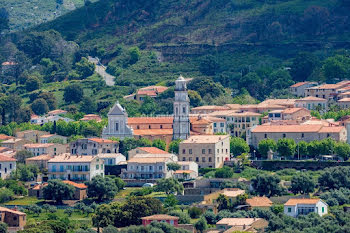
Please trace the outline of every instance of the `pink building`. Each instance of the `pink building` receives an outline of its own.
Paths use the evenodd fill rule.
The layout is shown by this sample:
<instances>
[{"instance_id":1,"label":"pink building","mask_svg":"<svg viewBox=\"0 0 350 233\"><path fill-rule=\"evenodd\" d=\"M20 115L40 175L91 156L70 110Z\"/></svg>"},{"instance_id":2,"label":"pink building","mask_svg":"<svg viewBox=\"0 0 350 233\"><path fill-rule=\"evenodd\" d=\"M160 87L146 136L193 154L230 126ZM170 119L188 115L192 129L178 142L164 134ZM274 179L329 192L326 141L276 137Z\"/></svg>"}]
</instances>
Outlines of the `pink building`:
<instances>
[{"instance_id":1,"label":"pink building","mask_svg":"<svg viewBox=\"0 0 350 233\"><path fill-rule=\"evenodd\" d=\"M154 215L141 218L142 220L142 225L146 226L150 224L151 222L155 221L160 222L164 222L174 226L178 226L178 223L179 217L172 216L163 214L158 214L160 215Z\"/></svg>"}]
</instances>

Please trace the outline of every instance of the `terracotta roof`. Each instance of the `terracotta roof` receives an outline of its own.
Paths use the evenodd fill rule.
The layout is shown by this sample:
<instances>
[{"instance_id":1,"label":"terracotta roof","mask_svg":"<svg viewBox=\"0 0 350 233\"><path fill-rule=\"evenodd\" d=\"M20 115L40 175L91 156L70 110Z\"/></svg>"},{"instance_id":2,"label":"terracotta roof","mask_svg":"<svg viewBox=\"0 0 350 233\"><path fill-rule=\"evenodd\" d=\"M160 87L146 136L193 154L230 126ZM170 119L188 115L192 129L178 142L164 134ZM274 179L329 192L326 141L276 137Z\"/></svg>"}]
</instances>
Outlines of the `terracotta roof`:
<instances>
[{"instance_id":1,"label":"terracotta roof","mask_svg":"<svg viewBox=\"0 0 350 233\"><path fill-rule=\"evenodd\" d=\"M37 143L35 144L25 144L24 147L27 148L47 148L55 145L52 143Z\"/></svg>"},{"instance_id":2,"label":"terracotta roof","mask_svg":"<svg viewBox=\"0 0 350 233\"><path fill-rule=\"evenodd\" d=\"M322 125L259 125L252 129L253 134L254 133L287 133L298 132L302 133L313 132L318 132L322 127Z\"/></svg>"},{"instance_id":3,"label":"terracotta roof","mask_svg":"<svg viewBox=\"0 0 350 233\"><path fill-rule=\"evenodd\" d=\"M235 113L239 110L225 110L223 111L215 111L211 113L208 114L208 116L227 116L233 113Z\"/></svg>"},{"instance_id":4,"label":"terracotta roof","mask_svg":"<svg viewBox=\"0 0 350 233\"><path fill-rule=\"evenodd\" d=\"M0 162L15 162L16 160L16 159L6 156L2 154L0 154Z\"/></svg>"},{"instance_id":5,"label":"terracotta roof","mask_svg":"<svg viewBox=\"0 0 350 233\"><path fill-rule=\"evenodd\" d=\"M86 189L88 187L83 183L78 183L71 181L67 180L63 180L62 182L73 186L76 188L82 189Z\"/></svg>"},{"instance_id":6,"label":"terracotta roof","mask_svg":"<svg viewBox=\"0 0 350 233\"><path fill-rule=\"evenodd\" d=\"M238 197L236 196L241 195L245 193L245 190L242 190L238 188L226 188L224 189L220 191L218 191L228 197Z\"/></svg>"},{"instance_id":7,"label":"terracotta roof","mask_svg":"<svg viewBox=\"0 0 350 233\"><path fill-rule=\"evenodd\" d=\"M53 136L57 136L53 134L46 134L48 135L43 135L39 137L42 138L48 138Z\"/></svg>"},{"instance_id":8,"label":"terracotta roof","mask_svg":"<svg viewBox=\"0 0 350 233\"><path fill-rule=\"evenodd\" d=\"M288 109L284 109L283 112L282 110L283 114L291 114L295 113L304 109L304 110L309 111L307 109L303 108L286 108Z\"/></svg>"},{"instance_id":9,"label":"terracotta roof","mask_svg":"<svg viewBox=\"0 0 350 233\"><path fill-rule=\"evenodd\" d=\"M169 153L156 147L139 147L135 149L140 150L141 150L148 153L153 154L169 154Z\"/></svg>"},{"instance_id":10,"label":"terracotta roof","mask_svg":"<svg viewBox=\"0 0 350 233\"><path fill-rule=\"evenodd\" d=\"M88 140L93 141L99 143L117 143L117 141L109 140L110 139L95 138L88 138Z\"/></svg>"},{"instance_id":11,"label":"terracotta roof","mask_svg":"<svg viewBox=\"0 0 350 233\"><path fill-rule=\"evenodd\" d=\"M339 102L350 102L350 98L343 98L339 100L337 101Z\"/></svg>"},{"instance_id":12,"label":"terracotta roof","mask_svg":"<svg viewBox=\"0 0 350 233\"><path fill-rule=\"evenodd\" d=\"M314 199L308 198L306 199L302 198L304 199L299 198L301 199L296 198L292 198L288 200L284 205L289 206L293 206L299 204L314 204L318 203L321 199L318 198Z\"/></svg>"},{"instance_id":13,"label":"terracotta roof","mask_svg":"<svg viewBox=\"0 0 350 233\"><path fill-rule=\"evenodd\" d=\"M261 220L261 218L224 218L215 224L220 225L238 226L244 226L242 225L249 226L255 222L259 220Z\"/></svg>"},{"instance_id":14,"label":"terracotta roof","mask_svg":"<svg viewBox=\"0 0 350 233\"><path fill-rule=\"evenodd\" d=\"M345 84L341 83L337 83L339 84L325 84L318 86L312 87L309 89L337 89L343 86Z\"/></svg>"},{"instance_id":15,"label":"terracotta roof","mask_svg":"<svg viewBox=\"0 0 350 233\"><path fill-rule=\"evenodd\" d=\"M0 147L0 153L9 151L13 151L13 149L6 147Z\"/></svg>"},{"instance_id":16,"label":"terracotta roof","mask_svg":"<svg viewBox=\"0 0 350 233\"><path fill-rule=\"evenodd\" d=\"M207 125L212 123L213 122L208 119L204 118L197 119L199 118L195 119L197 120L192 120L191 123L193 125Z\"/></svg>"},{"instance_id":17,"label":"terracotta roof","mask_svg":"<svg viewBox=\"0 0 350 233\"><path fill-rule=\"evenodd\" d=\"M141 90L154 90L160 93L161 93L167 90L168 88L169 87L161 86L147 86L149 87L145 87L138 89Z\"/></svg>"},{"instance_id":18,"label":"terracotta roof","mask_svg":"<svg viewBox=\"0 0 350 233\"><path fill-rule=\"evenodd\" d=\"M13 139L9 139L1 142L2 143L15 143L23 140L25 139L17 138L11 138Z\"/></svg>"},{"instance_id":19,"label":"terracotta roof","mask_svg":"<svg viewBox=\"0 0 350 233\"><path fill-rule=\"evenodd\" d=\"M156 163L165 162L169 160L169 158L167 157L134 157L130 159L129 158L128 163Z\"/></svg>"},{"instance_id":20,"label":"terracotta roof","mask_svg":"<svg viewBox=\"0 0 350 233\"><path fill-rule=\"evenodd\" d=\"M8 212L18 215L26 215L26 214L20 211L15 210L3 207L0 207L0 212Z\"/></svg>"},{"instance_id":21,"label":"terracotta roof","mask_svg":"<svg viewBox=\"0 0 350 233\"><path fill-rule=\"evenodd\" d=\"M195 171L189 170L177 170L173 173L178 174L183 174L184 173L189 174Z\"/></svg>"},{"instance_id":22,"label":"terracotta roof","mask_svg":"<svg viewBox=\"0 0 350 233\"><path fill-rule=\"evenodd\" d=\"M266 197L255 197L247 199L246 198L246 203L249 205L253 207L268 207L272 206L273 202L268 198Z\"/></svg>"},{"instance_id":23,"label":"terracotta roof","mask_svg":"<svg viewBox=\"0 0 350 233\"><path fill-rule=\"evenodd\" d=\"M226 122L226 120L222 118L210 116L206 117L206 119L208 119L213 122Z\"/></svg>"},{"instance_id":24,"label":"terracotta roof","mask_svg":"<svg viewBox=\"0 0 350 233\"><path fill-rule=\"evenodd\" d=\"M85 115L82 119L79 120L83 121L87 121L92 120L101 121L101 117L99 115L93 114L89 114Z\"/></svg>"},{"instance_id":25,"label":"terracotta roof","mask_svg":"<svg viewBox=\"0 0 350 233\"><path fill-rule=\"evenodd\" d=\"M293 88L302 86L308 83L309 82L300 82L296 83L290 86L291 87Z\"/></svg>"},{"instance_id":26,"label":"terracotta roof","mask_svg":"<svg viewBox=\"0 0 350 233\"><path fill-rule=\"evenodd\" d=\"M179 218L179 217L167 215L165 214L157 214L159 215L155 215L143 217L140 219L145 220L178 220Z\"/></svg>"},{"instance_id":27,"label":"terracotta roof","mask_svg":"<svg viewBox=\"0 0 350 233\"><path fill-rule=\"evenodd\" d=\"M10 66L18 64L12 61L5 61L7 62L3 62L2 65L3 66Z\"/></svg>"},{"instance_id":28,"label":"terracotta roof","mask_svg":"<svg viewBox=\"0 0 350 233\"><path fill-rule=\"evenodd\" d=\"M54 115L63 114L67 113L67 111L59 109L55 109L57 110L53 110L47 113L50 115Z\"/></svg>"},{"instance_id":29,"label":"terracotta roof","mask_svg":"<svg viewBox=\"0 0 350 233\"><path fill-rule=\"evenodd\" d=\"M229 135L194 135L196 136L191 136L187 139L181 142L181 144L185 144L200 143L216 143L229 137Z\"/></svg>"},{"instance_id":30,"label":"terracotta roof","mask_svg":"<svg viewBox=\"0 0 350 233\"><path fill-rule=\"evenodd\" d=\"M227 110L232 109L227 106L219 106L213 105L209 105L207 106L201 106L190 109L193 110L216 110L218 111L223 110Z\"/></svg>"},{"instance_id":31,"label":"terracotta roof","mask_svg":"<svg viewBox=\"0 0 350 233\"><path fill-rule=\"evenodd\" d=\"M273 105L293 105L295 103L296 99L268 99L264 101L259 104L260 105L264 104Z\"/></svg>"},{"instance_id":32,"label":"terracotta roof","mask_svg":"<svg viewBox=\"0 0 350 233\"><path fill-rule=\"evenodd\" d=\"M53 158L49 155L47 154L43 154L41 155L25 159L27 160L25 161L38 161L49 160Z\"/></svg>"},{"instance_id":33,"label":"terracotta roof","mask_svg":"<svg viewBox=\"0 0 350 233\"><path fill-rule=\"evenodd\" d=\"M345 127L339 126L333 126L331 127L322 127L320 131L318 132L321 133L338 133L345 129Z\"/></svg>"},{"instance_id":34,"label":"terracotta roof","mask_svg":"<svg viewBox=\"0 0 350 233\"><path fill-rule=\"evenodd\" d=\"M173 133L173 129L143 129L135 130L134 128L133 133L134 131L134 135L142 136L143 135L172 135Z\"/></svg>"},{"instance_id":35,"label":"terracotta roof","mask_svg":"<svg viewBox=\"0 0 350 233\"><path fill-rule=\"evenodd\" d=\"M129 126L131 124L172 124L173 122L173 117L171 116L167 116L169 117L134 117L128 118L128 122Z\"/></svg>"},{"instance_id":36,"label":"terracotta roof","mask_svg":"<svg viewBox=\"0 0 350 233\"><path fill-rule=\"evenodd\" d=\"M138 90L137 93L137 95L142 95L153 96L157 96L157 92L153 90Z\"/></svg>"},{"instance_id":37,"label":"terracotta roof","mask_svg":"<svg viewBox=\"0 0 350 233\"><path fill-rule=\"evenodd\" d=\"M49 162L72 162L77 163L82 162L90 162L94 160L97 156L86 155L82 156L81 155L77 156L78 155L72 155L68 153L66 153L56 156L48 161Z\"/></svg>"},{"instance_id":38,"label":"terracotta roof","mask_svg":"<svg viewBox=\"0 0 350 233\"><path fill-rule=\"evenodd\" d=\"M260 116L261 116L261 114L253 112L239 112L237 113L238 112L234 113L228 114L228 116L243 117L257 116L255 117Z\"/></svg>"},{"instance_id":39,"label":"terracotta roof","mask_svg":"<svg viewBox=\"0 0 350 233\"><path fill-rule=\"evenodd\" d=\"M0 134L0 140L6 140L14 138L11 136L6 135L4 134Z\"/></svg>"},{"instance_id":40,"label":"terracotta roof","mask_svg":"<svg viewBox=\"0 0 350 233\"><path fill-rule=\"evenodd\" d=\"M350 91L348 91L346 92L341 93L337 94L340 96L345 95L350 95ZM350 87L346 87L349 89L350 89Z\"/></svg>"},{"instance_id":41,"label":"terracotta roof","mask_svg":"<svg viewBox=\"0 0 350 233\"><path fill-rule=\"evenodd\" d=\"M225 106L229 107L231 109L235 110L240 109L241 105L239 104L225 104Z\"/></svg>"}]
</instances>

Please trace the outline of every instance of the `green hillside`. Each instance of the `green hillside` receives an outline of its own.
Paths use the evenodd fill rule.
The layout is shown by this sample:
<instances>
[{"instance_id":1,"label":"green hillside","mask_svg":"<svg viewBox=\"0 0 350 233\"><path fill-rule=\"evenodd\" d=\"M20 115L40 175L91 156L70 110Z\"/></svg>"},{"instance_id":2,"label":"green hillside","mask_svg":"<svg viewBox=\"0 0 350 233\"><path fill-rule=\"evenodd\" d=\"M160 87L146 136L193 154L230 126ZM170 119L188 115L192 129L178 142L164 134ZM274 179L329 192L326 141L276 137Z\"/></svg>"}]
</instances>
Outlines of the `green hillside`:
<instances>
[{"instance_id":1,"label":"green hillside","mask_svg":"<svg viewBox=\"0 0 350 233\"><path fill-rule=\"evenodd\" d=\"M173 93L171 88L154 100L148 100L143 103L127 102L121 97L133 93L138 88L150 85L163 85L172 87L174 81L180 74L193 79L189 84L191 102L193 106L208 104L243 103L253 103L269 98L285 98L292 97L287 88L295 82L309 80L332 83L350 77L350 55L348 51L350 44L350 1L346 0L263 0L151 0L147 1L135 0L101 0L93 3L88 2L79 8L48 22L28 30L0 36L0 62L13 61L17 65L0 73L3 95L7 97L13 94L20 95L24 107L30 107L36 113L46 112L47 108L37 109L38 104L42 108L43 99L50 102L54 97L56 105L49 105L49 109L56 107L64 108L74 112L84 112L105 114L113 103L118 99L127 109L130 116L145 114L171 114ZM115 76L115 86L109 87L101 84L102 78L93 73L93 65L88 62L87 56L98 57L107 68L107 72ZM73 88L81 87L81 95L73 101L64 98L65 88L74 83ZM92 105L88 110L84 107Z\"/></svg>"},{"instance_id":2,"label":"green hillside","mask_svg":"<svg viewBox=\"0 0 350 233\"><path fill-rule=\"evenodd\" d=\"M32 26L37 25L41 23L50 21L70 11L80 7L84 5L84 0L26 0L0 0L0 4L1 8L5 8L9 15L10 23L10 30L22 30Z\"/></svg>"}]
</instances>

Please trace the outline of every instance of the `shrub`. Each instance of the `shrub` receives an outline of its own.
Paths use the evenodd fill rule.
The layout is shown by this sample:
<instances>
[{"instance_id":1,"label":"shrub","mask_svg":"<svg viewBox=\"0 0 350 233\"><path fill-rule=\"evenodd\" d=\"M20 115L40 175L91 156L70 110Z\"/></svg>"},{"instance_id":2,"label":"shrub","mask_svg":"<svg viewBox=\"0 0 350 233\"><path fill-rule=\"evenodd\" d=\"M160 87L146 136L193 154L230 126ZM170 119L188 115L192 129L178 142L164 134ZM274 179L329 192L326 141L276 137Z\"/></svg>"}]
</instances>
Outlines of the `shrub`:
<instances>
[{"instance_id":1,"label":"shrub","mask_svg":"<svg viewBox=\"0 0 350 233\"><path fill-rule=\"evenodd\" d=\"M189 216L194 219L199 218L202 213L202 210L200 208L196 207L192 207L188 209Z\"/></svg>"}]
</instances>

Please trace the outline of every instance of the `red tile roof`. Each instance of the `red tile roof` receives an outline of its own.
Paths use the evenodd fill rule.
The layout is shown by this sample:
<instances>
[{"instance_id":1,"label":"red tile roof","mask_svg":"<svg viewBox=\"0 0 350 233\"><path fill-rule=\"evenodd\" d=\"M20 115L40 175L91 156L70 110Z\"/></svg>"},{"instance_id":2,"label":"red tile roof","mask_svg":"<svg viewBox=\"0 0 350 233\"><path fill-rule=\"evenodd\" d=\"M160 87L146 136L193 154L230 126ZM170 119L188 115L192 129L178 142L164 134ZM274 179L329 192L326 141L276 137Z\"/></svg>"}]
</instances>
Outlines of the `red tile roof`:
<instances>
[{"instance_id":1,"label":"red tile roof","mask_svg":"<svg viewBox=\"0 0 350 233\"><path fill-rule=\"evenodd\" d=\"M304 133L311 132L319 132L320 130L323 126L321 125L259 125L252 129L253 134L254 133L290 133L295 132L295 133L299 132L301 133L306 132Z\"/></svg>"},{"instance_id":2,"label":"red tile roof","mask_svg":"<svg viewBox=\"0 0 350 233\"><path fill-rule=\"evenodd\" d=\"M63 180L62 182L73 186L76 188L81 189L86 189L87 187L86 185L82 183L78 183L71 181L67 180Z\"/></svg>"},{"instance_id":3,"label":"red tile roof","mask_svg":"<svg viewBox=\"0 0 350 233\"><path fill-rule=\"evenodd\" d=\"M178 220L179 218L180 217L173 216L162 214L157 214L159 215L155 215L143 217L140 219L145 220Z\"/></svg>"},{"instance_id":4,"label":"red tile roof","mask_svg":"<svg viewBox=\"0 0 350 233\"><path fill-rule=\"evenodd\" d=\"M14 137L10 136L4 134L0 134L0 140L7 140L12 138Z\"/></svg>"},{"instance_id":5,"label":"red tile roof","mask_svg":"<svg viewBox=\"0 0 350 233\"><path fill-rule=\"evenodd\" d=\"M251 197L253 198L246 199L246 203L252 207L268 207L272 206L273 203L269 198L265 197Z\"/></svg>"},{"instance_id":6,"label":"red tile roof","mask_svg":"<svg viewBox=\"0 0 350 233\"><path fill-rule=\"evenodd\" d=\"M54 115L63 114L67 113L67 111L59 109L55 109L57 110L53 110L47 113L50 115Z\"/></svg>"},{"instance_id":7,"label":"red tile roof","mask_svg":"<svg viewBox=\"0 0 350 233\"><path fill-rule=\"evenodd\" d=\"M295 113L304 109L304 110L309 111L303 108L286 108L288 109L284 109L283 112L282 110L283 114L291 114Z\"/></svg>"},{"instance_id":8,"label":"red tile roof","mask_svg":"<svg viewBox=\"0 0 350 233\"><path fill-rule=\"evenodd\" d=\"M128 122L129 126L131 124L172 124L173 122L173 117L169 116L170 117L134 117L128 118Z\"/></svg>"},{"instance_id":9,"label":"red tile roof","mask_svg":"<svg viewBox=\"0 0 350 233\"><path fill-rule=\"evenodd\" d=\"M319 202L320 200L319 198L313 199L309 198L305 199L292 198L288 200L284 205L289 206L293 206L299 204L315 204Z\"/></svg>"},{"instance_id":10,"label":"red tile roof","mask_svg":"<svg viewBox=\"0 0 350 233\"><path fill-rule=\"evenodd\" d=\"M99 138L90 138L87 140L93 141L99 143L117 143L117 142L112 140Z\"/></svg>"},{"instance_id":11,"label":"red tile roof","mask_svg":"<svg viewBox=\"0 0 350 233\"><path fill-rule=\"evenodd\" d=\"M142 136L143 135L172 135L173 133L173 129L137 129L133 131L134 133L134 135Z\"/></svg>"},{"instance_id":12,"label":"red tile roof","mask_svg":"<svg viewBox=\"0 0 350 233\"><path fill-rule=\"evenodd\" d=\"M0 162L14 162L17 160L15 159L10 157L0 154Z\"/></svg>"},{"instance_id":13,"label":"red tile roof","mask_svg":"<svg viewBox=\"0 0 350 233\"><path fill-rule=\"evenodd\" d=\"M3 207L0 207L0 212L8 212L18 215L27 215L25 213L12 209L7 208Z\"/></svg>"},{"instance_id":14,"label":"red tile roof","mask_svg":"<svg viewBox=\"0 0 350 233\"><path fill-rule=\"evenodd\" d=\"M139 147L136 149L144 151L151 154L169 154L169 153L156 147Z\"/></svg>"},{"instance_id":15,"label":"red tile roof","mask_svg":"<svg viewBox=\"0 0 350 233\"><path fill-rule=\"evenodd\" d=\"M344 127L340 126L334 126L332 127L322 127L320 131L318 132L321 133L338 133L345 129Z\"/></svg>"},{"instance_id":16,"label":"red tile roof","mask_svg":"<svg viewBox=\"0 0 350 233\"><path fill-rule=\"evenodd\" d=\"M302 86L308 83L309 82L299 82L295 84L294 84L291 86L289 86L293 88Z\"/></svg>"},{"instance_id":17,"label":"red tile roof","mask_svg":"<svg viewBox=\"0 0 350 233\"><path fill-rule=\"evenodd\" d=\"M24 147L27 148L46 148L51 146L55 146L54 145L53 143L37 143L35 144L25 144Z\"/></svg>"},{"instance_id":18,"label":"red tile roof","mask_svg":"<svg viewBox=\"0 0 350 233\"><path fill-rule=\"evenodd\" d=\"M52 158L51 156L46 154L43 154L41 155L25 159L27 160L25 161L42 161L47 160L47 161L51 159Z\"/></svg>"},{"instance_id":19,"label":"red tile roof","mask_svg":"<svg viewBox=\"0 0 350 233\"><path fill-rule=\"evenodd\" d=\"M300 99L295 100L298 102L301 101L322 101L327 102L327 100L322 98L311 96L307 96L309 97L305 97Z\"/></svg>"}]
</instances>

